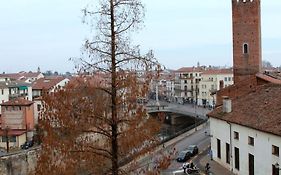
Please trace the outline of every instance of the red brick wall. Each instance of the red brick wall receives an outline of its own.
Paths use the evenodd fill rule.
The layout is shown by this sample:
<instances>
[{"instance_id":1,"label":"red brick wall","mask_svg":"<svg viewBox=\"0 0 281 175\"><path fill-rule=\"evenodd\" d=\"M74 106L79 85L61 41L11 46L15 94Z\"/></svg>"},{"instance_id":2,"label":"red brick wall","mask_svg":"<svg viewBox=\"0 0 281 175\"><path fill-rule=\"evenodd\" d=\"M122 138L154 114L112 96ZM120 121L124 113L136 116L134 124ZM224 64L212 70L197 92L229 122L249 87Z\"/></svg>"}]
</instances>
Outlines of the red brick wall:
<instances>
[{"instance_id":1,"label":"red brick wall","mask_svg":"<svg viewBox=\"0 0 281 175\"><path fill-rule=\"evenodd\" d=\"M261 68L261 28L260 7L260 0L255 0L252 2L249 0L247 2L243 2L243 0L239 0L239 2L236 0L232 0L232 7L233 29L233 55L234 77L234 83L248 79L248 75L254 75L259 72L260 72ZM246 42L248 45L248 54L243 54L243 46Z\"/></svg>"}]
</instances>

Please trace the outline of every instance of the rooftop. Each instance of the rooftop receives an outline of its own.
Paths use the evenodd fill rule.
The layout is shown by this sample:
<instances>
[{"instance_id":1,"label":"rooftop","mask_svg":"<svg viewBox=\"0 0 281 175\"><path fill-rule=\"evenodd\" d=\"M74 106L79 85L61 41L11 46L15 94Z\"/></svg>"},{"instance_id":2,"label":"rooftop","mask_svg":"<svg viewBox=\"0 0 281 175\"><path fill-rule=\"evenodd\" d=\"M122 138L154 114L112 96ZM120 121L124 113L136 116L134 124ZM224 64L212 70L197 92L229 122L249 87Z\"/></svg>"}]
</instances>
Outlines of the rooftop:
<instances>
[{"instance_id":1,"label":"rooftop","mask_svg":"<svg viewBox=\"0 0 281 175\"><path fill-rule=\"evenodd\" d=\"M16 98L18 99L13 99L9 101L2 103L1 106L28 106L33 104L33 102L31 101L20 98Z\"/></svg>"},{"instance_id":2,"label":"rooftop","mask_svg":"<svg viewBox=\"0 0 281 175\"><path fill-rule=\"evenodd\" d=\"M208 69L210 70L206 70L201 74L207 75L209 75L216 74L214 75L219 74L233 74L233 70L231 69Z\"/></svg>"},{"instance_id":3,"label":"rooftop","mask_svg":"<svg viewBox=\"0 0 281 175\"><path fill-rule=\"evenodd\" d=\"M265 132L270 133L281 136L281 92L281 84L268 84L256 87L253 91L248 94L232 101L232 113L222 113L222 106L216 108L216 109L207 115L210 117L215 118L237 124L248 127Z\"/></svg>"},{"instance_id":4,"label":"rooftop","mask_svg":"<svg viewBox=\"0 0 281 175\"><path fill-rule=\"evenodd\" d=\"M0 88L14 87L27 86L31 86L31 84L23 82L23 81L16 80L14 81L0 81Z\"/></svg>"},{"instance_id":5,"label":"rooftop","mask_svg":"<svg viewBox=\"0 0 281 175\"><path fill-rule=\"evenodd\" d=\"M11 136L19 136L27 132L25 131L27 130L17 130L11 129L9 130L8 131L8 135ZM0 130L0 136L5 136L6 133L5 132L7 131L3 130Z\"/></svg>"},{"instance_id":6,"label":"rooftop","mask_svg":"<svg viewBox=\"0 0 281 175\"><path fill-rule=\"evenodd\" d=\"M63 77L44 77L46 78L41 78L37 80L32 84L32 88L36 90L44 90L42 89L48 90L52 88L58 84L60 82L66 78Z\"/></svg>"},{"instance_id":7,"label":"rooftop","mask_svg":"<svg viewBox=\"0 0 281 175\"><path fill-rule=\"evenodd\" d=\"M0 78L9 78L17 80L24 78L29 78L36 77L40 74L42 73L38 72L26 72L22 71L24 72L14 73L4 74L0 74Z\"/></svg>"},{"instance_id":8,"label":"rooftop","mask_svg":"<svg viewBox=\"0 0 281 175\"><path fill-rule=\"evenodd\" d=\"M204 68L202 67L183 67L179 69L174 72L203 72L204 70Z\"/></svg>"}]
</instances>

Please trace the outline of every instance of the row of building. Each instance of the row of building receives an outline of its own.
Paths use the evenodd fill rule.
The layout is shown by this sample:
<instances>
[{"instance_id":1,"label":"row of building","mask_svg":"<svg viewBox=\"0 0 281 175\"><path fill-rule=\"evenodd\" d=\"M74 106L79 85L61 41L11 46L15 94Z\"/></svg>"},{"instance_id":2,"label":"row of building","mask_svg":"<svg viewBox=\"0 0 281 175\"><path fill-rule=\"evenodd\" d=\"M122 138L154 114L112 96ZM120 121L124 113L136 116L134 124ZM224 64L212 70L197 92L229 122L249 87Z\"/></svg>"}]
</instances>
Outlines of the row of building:
<instances>
[{"instance_id":1,"label":"row of building","mask_svg":"<svg viewBox=\"0 0 281 175\"><path fill-rule=\"evenodd\" d=\"M69 79L64 77L44 77L43 73L37 72L18 72L20 73L6 74L0 74L0 147L6 148L7 144L7 136L9 139L9 147L18 147L28 140L32 140L34 135L36 131L36 126L38 123L39 112L42 107L41 96L43 91L52 92L57 88L62 88L68 83Z\"/></svg>"},{"instance_id":2,"label":"row of building","mask_svg":"<svg viewBox=\"0 0 281 175\"><path fill-rule=\"evenodd\" d=\"M45 91L52 92L56 89L62 88L73 78L68 78L57 76L53 76L45 77L41 72L18 72L20 73L4 74L0 74L0 147L6 147L7 139L7 134L10 139L9 146L15 147L19 146L28 140L32 140L35 133L38 122L39 113L42 108L42 92ZM151 82L151 91L154 92L157 88L159 92L159 96L166 100L181 103L195 103L199 105L214 106L216 102L216 97L213 93L222 88L233 84L233 74L232 69L221 69L202 66L198 66L196 67L187 67L181 68L175 71L162 71L159 78ZM104 77L98 76L102 79L107 79Z\"/></svg>"},{"instance_id":3,"label":"row of building","mask_svg":"<svg viewBox=\"0 0 281 175\"><path fill-rule=\"evenodd\" d=\"M197 67L183 67L177 70L173 71L162 71L158 81L154 81L154 85L151 89L155 91L157 86L159 96L169 101L177 102L181 104L188 103L196 104L201 106L214 107L216 103L216 97L215 92L225 87L229 86L233 84L233 72L232 68L216 68L209 66L209 67L197 65Z\"/></svg>"}]
</instances>

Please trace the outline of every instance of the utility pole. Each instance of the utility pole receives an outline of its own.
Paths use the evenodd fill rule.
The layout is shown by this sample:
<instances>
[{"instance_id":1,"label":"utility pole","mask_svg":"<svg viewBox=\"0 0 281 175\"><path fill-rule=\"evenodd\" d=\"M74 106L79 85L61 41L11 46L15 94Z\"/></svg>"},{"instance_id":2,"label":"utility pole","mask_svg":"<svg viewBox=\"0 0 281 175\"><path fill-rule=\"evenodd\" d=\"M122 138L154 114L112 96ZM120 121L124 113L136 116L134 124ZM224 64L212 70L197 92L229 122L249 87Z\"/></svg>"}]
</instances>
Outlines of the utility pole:
<instances>
[{"instance_id":1,"label":"utility pole","mask_svg":"<svg viewBox=\"0 0 281 175\"><path fill-rule=\"evenodd\" d=\"M5 132L6 144L7 153L9 153L9 138L8 134L9 128L7 125L6 128L4 130Z\"/></svg>"},{"instance_id":2,"label":"utility pole","mask_svg":"<svg viewBox=\"0 0 281 175\"><path fill-rule=\"evenodd\" d=\"M159 100L159 96L158 92L159 94L158 89L158 81L157 79L156 86L156 106L160 107L158 106L160 106Z\"/></svg>"}]
</instances>

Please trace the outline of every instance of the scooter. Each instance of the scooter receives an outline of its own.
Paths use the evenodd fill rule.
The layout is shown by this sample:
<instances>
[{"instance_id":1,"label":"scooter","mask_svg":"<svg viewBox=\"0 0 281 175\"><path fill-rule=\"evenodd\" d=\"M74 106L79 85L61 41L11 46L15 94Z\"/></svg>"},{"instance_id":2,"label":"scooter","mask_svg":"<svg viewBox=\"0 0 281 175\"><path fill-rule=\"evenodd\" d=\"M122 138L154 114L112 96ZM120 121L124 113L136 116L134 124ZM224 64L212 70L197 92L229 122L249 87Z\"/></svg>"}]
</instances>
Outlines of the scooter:
<instances>
[{"instance_id":1,"label":"scooter","mask_svg":"<svg viewBox=\"0 0 281 175\"><path fill-rule=\"evenodd\" d=\"M198 169L195 165L193 168L188 168L186 169L186 173L184 174L191 175L195 175L199 174L199 167Z\"/></svg>"}]
</instances>

